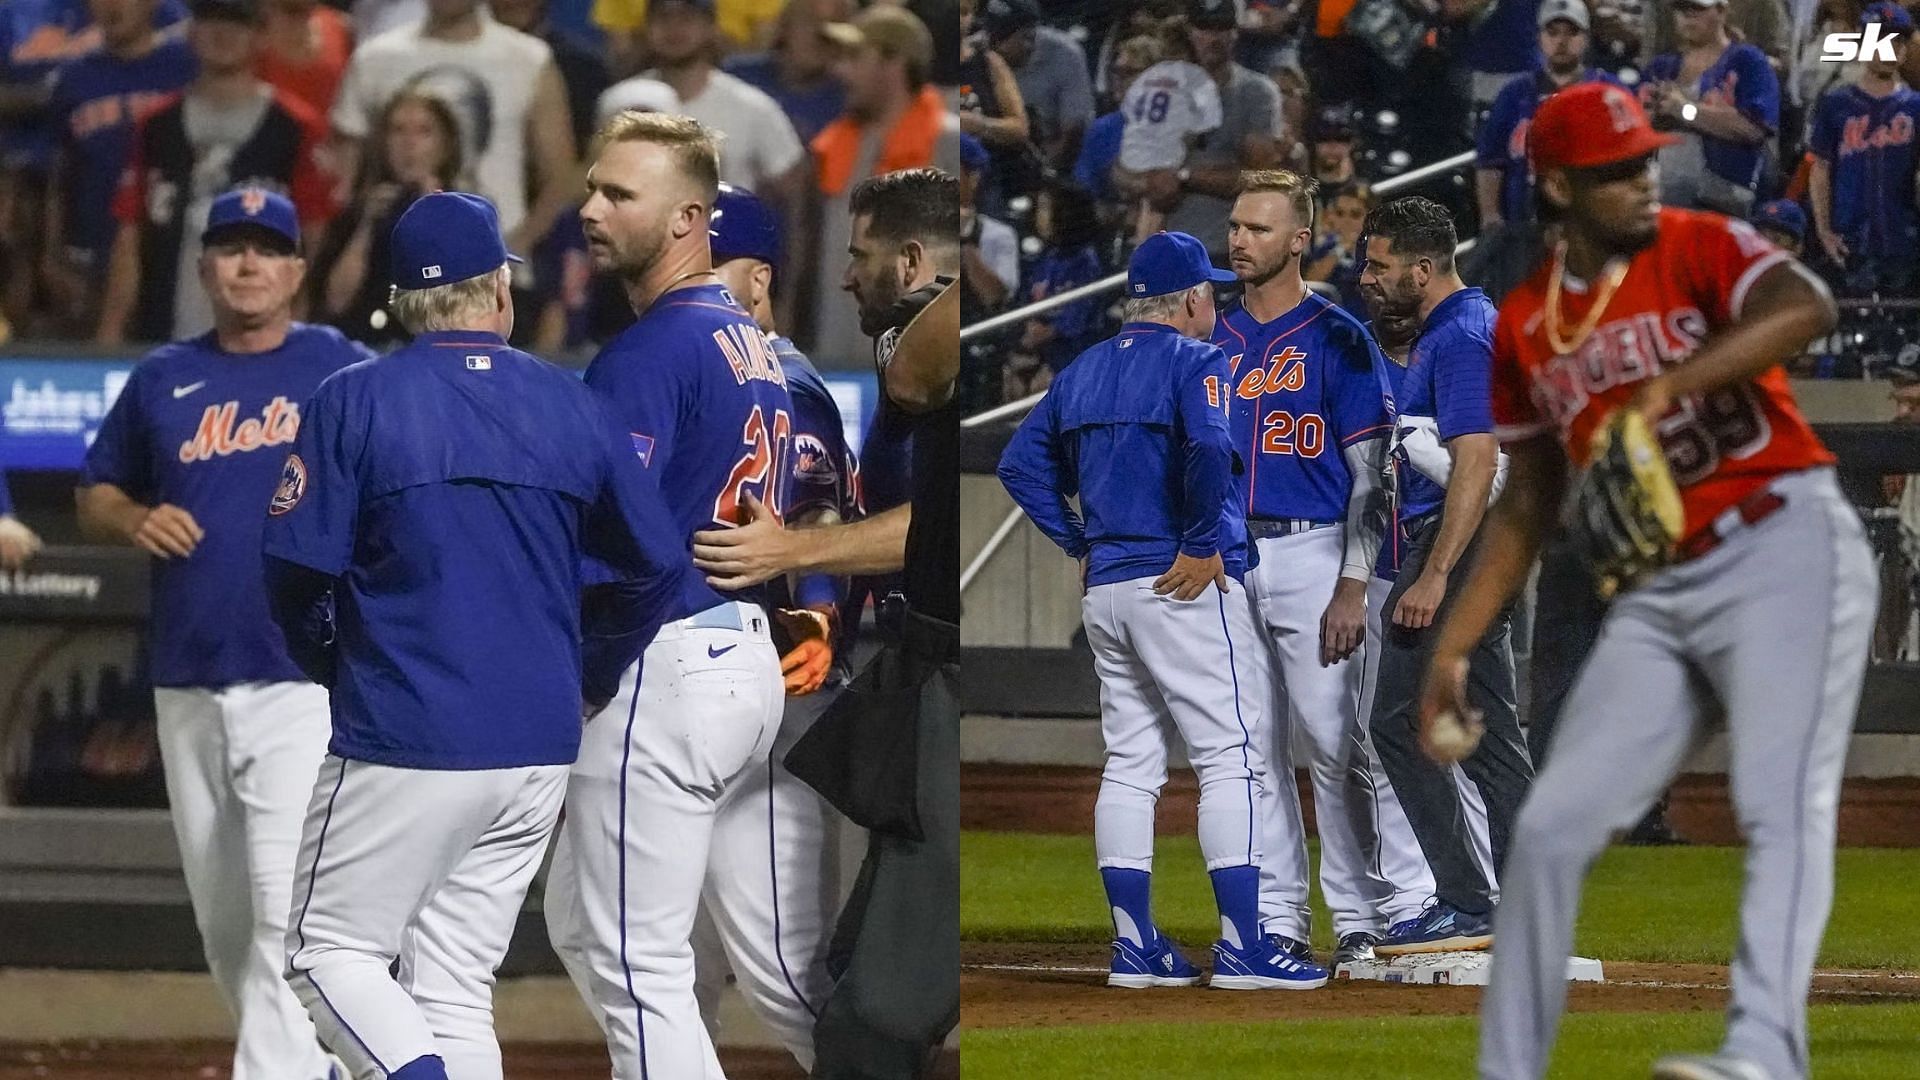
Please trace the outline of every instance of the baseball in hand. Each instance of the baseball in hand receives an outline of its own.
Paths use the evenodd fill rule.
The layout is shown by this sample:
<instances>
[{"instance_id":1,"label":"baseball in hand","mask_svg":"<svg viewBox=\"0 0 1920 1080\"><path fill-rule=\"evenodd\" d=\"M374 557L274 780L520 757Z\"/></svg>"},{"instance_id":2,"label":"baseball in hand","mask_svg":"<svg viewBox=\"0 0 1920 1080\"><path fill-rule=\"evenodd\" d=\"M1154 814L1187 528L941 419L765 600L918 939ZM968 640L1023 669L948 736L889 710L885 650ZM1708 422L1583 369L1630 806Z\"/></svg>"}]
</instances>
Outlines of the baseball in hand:
<instances>
[{"instance_id":1,"label":"baseball in hand","mask_svg":"<svg viewBox=\"0 0 1920 1080\"><path fill-rule=\"evenodd\" d=\"M1443 757L1448 762L1458 762L1474 752L1484 728L1478 723L1468 725L1455 711L1443 711L1433 716L1428 733L1428 742L1435 753Z\"/></svg>"}]
</instances>

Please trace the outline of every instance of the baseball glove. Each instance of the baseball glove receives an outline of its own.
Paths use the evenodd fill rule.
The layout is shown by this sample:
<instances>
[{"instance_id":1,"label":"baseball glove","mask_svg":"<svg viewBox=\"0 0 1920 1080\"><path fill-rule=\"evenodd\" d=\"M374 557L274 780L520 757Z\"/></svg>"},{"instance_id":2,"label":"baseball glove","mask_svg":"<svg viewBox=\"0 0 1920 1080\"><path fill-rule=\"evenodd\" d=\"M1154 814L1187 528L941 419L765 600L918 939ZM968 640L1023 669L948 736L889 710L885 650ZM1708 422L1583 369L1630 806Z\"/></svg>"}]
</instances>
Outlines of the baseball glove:
<instances>
[{"instance_id":1,"label":"baseball glove","mask_svg":"<svg viewBox=\"0 0 1920 1080\"><path fill-rule=\"evenodd\" d=\"M1604 600L1635 586L1675 560L1675 548L1684 527L1684 504L1661 447L1645 417L1635 408L1619 408L1610 413L1593 434L1588 464L1576 480L1566 508L1569 531L1594 574L1599 597Z\"/></svg>"}]
</instances>

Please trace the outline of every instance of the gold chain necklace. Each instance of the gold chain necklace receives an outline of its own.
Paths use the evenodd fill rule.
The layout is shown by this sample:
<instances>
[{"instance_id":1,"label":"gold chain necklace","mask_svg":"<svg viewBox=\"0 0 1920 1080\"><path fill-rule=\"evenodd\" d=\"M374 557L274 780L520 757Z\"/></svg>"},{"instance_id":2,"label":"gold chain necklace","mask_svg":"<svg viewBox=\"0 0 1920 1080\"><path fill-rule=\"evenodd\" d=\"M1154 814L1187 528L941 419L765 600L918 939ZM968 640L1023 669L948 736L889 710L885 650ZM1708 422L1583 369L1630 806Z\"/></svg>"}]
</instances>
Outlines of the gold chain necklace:
<instances>
[{"instance_id":1,"label":"gold chain necklace","mask_svg":"<svg viewBox=\"0 0 1920 1080\"><path fill-rule=\"evenodd\" d=\"M1556 246L1545 306L1545 327L1549 345L1557 356L1571 354L1581 345L1597 326L1611 300L1623 282L1630 266L1630 260L1616 257L1608 261L1591 306L1569 339L1562 332L1564 322L1561 311L1561 301L1565 268L1566 245L1564 241Z\"/></svg>"}]
</instances>

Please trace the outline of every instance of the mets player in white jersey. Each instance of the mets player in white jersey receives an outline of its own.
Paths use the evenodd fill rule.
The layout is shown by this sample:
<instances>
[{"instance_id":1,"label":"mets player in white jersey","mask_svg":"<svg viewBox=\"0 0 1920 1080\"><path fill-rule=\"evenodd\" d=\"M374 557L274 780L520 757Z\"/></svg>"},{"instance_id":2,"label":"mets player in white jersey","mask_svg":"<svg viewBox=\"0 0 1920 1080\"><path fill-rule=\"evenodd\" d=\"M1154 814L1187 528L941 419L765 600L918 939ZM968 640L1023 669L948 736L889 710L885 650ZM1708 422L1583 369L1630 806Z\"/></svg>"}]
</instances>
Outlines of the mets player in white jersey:
<instances>
[{"instance_id":1,"label":"mets player in white jersey","mask_svg":"<svg viewBox=\"0 0 1920 1080\"><path fill-rule=\"evenodd\" d=\"M721 1068L695 999L691 934L703 900L712 914L730 965L748 986L748 1001L762 1005L791 998L771 928L761 927L753 894L766 894L766 866L710 857L715 825L729 801L755 792L779 729L785 694L762 589L726 601L706 588L703 607L676 613L650 642L641 632L651 617L618 581L594 590L589 600L588 657L612 654L619 684L588 688L602 708L588 722L549 879L546 908L551 939L608 1039L615 1078L719 1077ZM756 500L777 514L793 440L792 403L773 345L713 273L709 233L718 186L718 155L712 134L688 117L624 112L602 127L581 216L594 265L621 278L639 320L598 354L584 380L611 400L644 466L658 479L686 546L696 530L744 522Z\"/></svg>"},{"instance_id":2,"label":"mets player in white jersey","mask_svg":"<svg viewBox=\"0 0 1920 1080\"><path fill-rule=\"evenodd\" d=\"M768 942L769 949L743 957L748 962L773 960L774 969L736 977L739 985L805 1070L813 1067L813 1030L832 985L827 966L827 945L839 906L839 817L821 796L784 766L784 757L826 709L848 678L853 629L841 626L837 608L846 591L844 578L808 573L770 582L787 695L780 730L768 761L719 809L710 856L717 880L736 891L729 913L704 904L694 943L699 1002L710 1033L717 1029L717 999L729 966L715 919L723 915L741 923L740 933ZM852 522L861 516L856 459L847 444L839 408L810 361L775 326L771 289L781 251L780 229L771 208L750 191L722 183L712 213L710 240L716 275L767 334L778 356L793 400L793 447L781 502L788 527Z\"/></svg>"},{"instance_id":3,"label":"mets player in white jersey","mask_svg":"<svg viewBox=\"0 0 1920 1080\"><path fill-rule=\"evenodd\" d=\"M320 385L266 514L265 567L273 612L305 672L332 691L333 736L307 811L286 945L287 975L328 1044L362 1079L500 1080L503 1073L492 1021L492 984L555 823L581 736L580 596L583 551L621 569L662 617L704 597L659 491L632 456L630 438L603 400L563 371L506 345L514 321L508 256L492 205L476 195L445 192L423 196L396 222L391 245L395 311L414 338L403 350L344 370Z\"/></svg>"},{"instance_id":4,"label":"mets player in white jersey","mask_svg":"<svg viewBox=\"0 0 1920 1080\"><path fill-rule=\"evenodd\" d=\"M1572 469L1586 466L1593 433L1614 409L1637 409L1656 430L1685 511L1676 561L1613 598L1596 642L1562 710L1551 755L1518 816L1505 874L1490 986L1482 1004L1479 1075L1487 1080L1535 1080L1545 1074L1566 996L1565 971L1583 879L1613 833L1633 826L1670 782L1703 730L1703 693L1717 699L1727 721L1734 811L1748 843L1726 1035L1718 1054L1673 1056L1654 1064L1655 1080L1803 1080L1810 1073L1806 999L1834 892L1834 849L1840 782L1860 695L1877 601L1876 571L1860 518L1835 479L1833 458L1796 407L1782 363L1834 327L1834 301L1811 273L1740 220L1660 206L1655 154L1676 139L1656 132L1629 91L1589 82L1544 101L1533 123L1529 152L1542 198L1561 213L1565 240L1501 305L1494 342L1493 417L1512 454L1512 482L1489 520L1483 556L1441 626L1420 711L1428 739L1441 713L1472 718L1464 685L1467 652L1523 583Z\"/></svg>"},{"instance_id":5,"label":"mets player in white jersey","mask_svg":"<svg viewBox=\"0 0 1920 1080\"><path fill-rule=\"evenodd\" d=\"M1149 909L1155 806L1166 777L1170 732L1182 738L1199 783L1199 838L1222 923L1210 985L1224 989L1315 989L1329 976L1261 935L1259 909L1265 685L1259 635L1241 586L1249 558L1228 417L1231 387L1226 355L1206 341L1215 325L1213 286L1235 278L1211 266L1202 242L1184 233L1159 233L1138 247L1129 264L1125 323L1118 336L1084 353L1065 369L1015 434L998 467L1002 483L1039 529L1082 565L1084 620L1101 684L1101 719L1107 757L1096 807L1094 846L1116 930L1108 985L1134 988L1197 985L1200 974L1158 930Z\"/></svg>"},{"instance_id":6,"label":"mets player in white jersey","mask_svg":"<svg viewBox=\"0 0 1920 1080\"><path fill-rule=\"evenodd\" d=\"M285 935L302 815L329 738L328 696L290 660L284 638L269 616L259 566L263 513L302 420L302 405L327 375L373 355L333 330L292 321L292 303L305 275L295 209L283 196L254 187L222 194L211 205L199 273L215 314L214 331L157 349L137 365L88 452L77 496L81 527L90 538L134 545L153 555L150 655L160 742L175 833L207 963L238 1028L233 1070L235 1080L313 1080L329 1076L329 1066L305 1013L282 977Z\"/></svg>"},{"instance_id":7,"label":"mets player in white jersey","mask_svg":"<svg viewBox=\"0 0 1920 1080\"><path fill-rule=\"evenodd\" d=\"M1427 894L1398 889L1383 873L1382 843L1418 847L1385 775L1371 758L1361 704L1369 586L1383 537L1381 471L1390 430L1377 345L1357 318L1305 287L1300 259L1313 237L1315 184L1287 170L1246 172L1228 221L1230 267L1246 288L1241 300L1222 311L1211 340L1228 355L1233 441L1248 466L1236 485L1247 502L1249 540L1258 550L1257 566L1247 577L1247 592L1271 650L1273 698L1265 747L1272 798L1266 806L1262 910L1264 929L1281 947L1309 961L1308 863L1290 743L1302 747L1311 784L1322 856L1320 876L1338 942L1332 965L1368 958L1390 924L1418 914ZM1383 837L1384 822L1399 824L1396 836Z\"/></svg>"}]
</instances>

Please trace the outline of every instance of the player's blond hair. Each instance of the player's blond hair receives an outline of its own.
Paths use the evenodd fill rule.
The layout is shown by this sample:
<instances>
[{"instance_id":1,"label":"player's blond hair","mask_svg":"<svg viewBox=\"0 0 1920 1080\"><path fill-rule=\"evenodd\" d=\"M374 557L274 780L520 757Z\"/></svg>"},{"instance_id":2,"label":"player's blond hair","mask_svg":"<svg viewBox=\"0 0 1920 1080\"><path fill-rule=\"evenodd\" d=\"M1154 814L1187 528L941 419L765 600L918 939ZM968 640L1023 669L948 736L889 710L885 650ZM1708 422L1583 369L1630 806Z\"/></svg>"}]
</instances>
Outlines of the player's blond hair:
<instances>
[{"instance_id":1,"label":"player's blond hair","mask_svg":"<svg viewBox=\"0 0 1920 1080\"><path fill-rule=\"evenodd\" d=\"M473 329L475 323L490 317L495 309L497 284L502 274L510 274L510 268L504 264L493 271L447 285L415 290L393 288L390 307L408 333L415 335L433 331Z\"/></svg>"},{"instance_id":2,"label":"player's blond hair","mask_svg":"<svg viewBox=\"0 0 1920 1080\"><path fill-rule=\"evenodd\" d=\"M700 187L709 206L719 190L719 133L707 128L691 117L666 113L626 110L609 117L595 135L592 144L592 156L596 156L611 144L622 142L642 142L662 147L668 150L682 174Z\"/></svg>"},{"instance_id":3,"label":"player's blond hair","mask_svg":"<svg viewBox=\"0 0 1920 1080\"><path fill-rule=\"evenodd\" d=\"M1237 195L1261 193L1276 193L1284 196L1289 200L1302 227L1310 231L1316 228L1316 196L1320 187L1315 179L1284 169L1244 170L1240 175Z\"/></svg>"}]
</instances>

